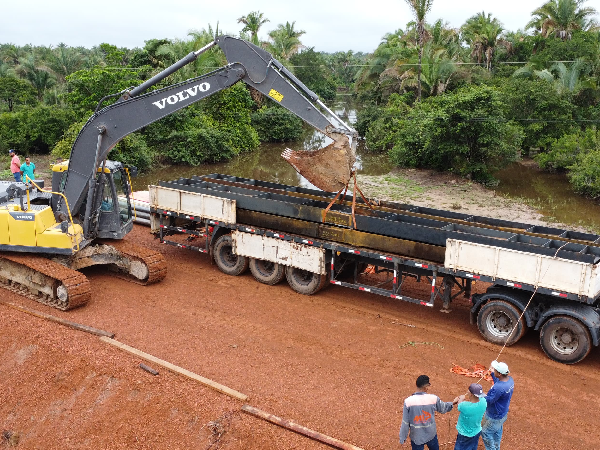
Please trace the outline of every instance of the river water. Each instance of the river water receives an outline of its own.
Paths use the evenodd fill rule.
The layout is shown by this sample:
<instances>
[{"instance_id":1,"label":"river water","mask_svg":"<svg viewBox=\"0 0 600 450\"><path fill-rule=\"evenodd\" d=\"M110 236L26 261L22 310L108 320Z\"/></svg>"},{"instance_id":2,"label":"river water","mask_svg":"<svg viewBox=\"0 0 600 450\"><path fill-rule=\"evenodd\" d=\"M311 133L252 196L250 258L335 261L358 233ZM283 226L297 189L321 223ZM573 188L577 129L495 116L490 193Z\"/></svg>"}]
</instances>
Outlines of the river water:
<instances>
[{"instance_id":1,"label":"river water","mask_svg":"<svg viewBox=\"0 0 600 450\"><path fill-rule=\"evenodd\" d=\"M571 187L564 173L550 173L539 170L535 164L528 162L524 164L515 163L494 175L500 180L499 185L495 188L496 192L514 199L522 199L533 206L548 220L574 226L579 226L597 233L600 232L600 206L598 202L581 196L575 193Z\"/></svg>"},{"instance_id":2,"label":"river water","mask_svg":"<svg viewBox=\"0 0 600 450\"><path fill-rule=\"evenodd\" d=\"M233 159L222 163L204 164L197 166L169 166L156 169L138 177L133 182L134 190L146 190L148 185L157 183L161 180L171 180L181 177L189 178L194 175L202 175L214 173L218 173L279 183L310 188L315 188L279 155L288 147L294 150L316 150L324 147L331 143L331 139L307 126L302 139L297 141L285 143L264 143L255 151L241 154ZM358 174L377 175L385 175L394 167L390 162L385 154L374 154L366 152L364 146L364 140L359 140L357 148L357 161L355 166ZM356 120L356 109L342 97L334 104L333 111L347 123L353 124Z\"/></svg>"},{"instance_id":3,"label":"river water","mask_svg":"<svg viewBox=\"0 0 600 450\"><path fill-rule=\"evenodd\" d=\"M547 220L585 228L600 233L600 206L597 202L577 195L571 188L564 174L542 172L533 164L525 164L515 163L494 175L501 181L495 189L497 193L515 199L520 199L536 208ZM133 184L135 190L146 190L148 185L155 184L162 180L172 180L181 177L218 173L310 188L315 188L279 155L288 147L294 150L314 150L327 146L332 140L306 126L303 138L298 141L287 143L264 143L255 151L242 154L230 161L196 166L172 166L160 167L134 179ZM365 151L364 141L360 139L357 150L357 173L368 175L383 175L389 173L394 167L388 159L386 154L372 154ZM334 112L347 123L354 124L356 119L356 107L344 97L340 97L333 107Z\"/></svg>"}]
</instances>

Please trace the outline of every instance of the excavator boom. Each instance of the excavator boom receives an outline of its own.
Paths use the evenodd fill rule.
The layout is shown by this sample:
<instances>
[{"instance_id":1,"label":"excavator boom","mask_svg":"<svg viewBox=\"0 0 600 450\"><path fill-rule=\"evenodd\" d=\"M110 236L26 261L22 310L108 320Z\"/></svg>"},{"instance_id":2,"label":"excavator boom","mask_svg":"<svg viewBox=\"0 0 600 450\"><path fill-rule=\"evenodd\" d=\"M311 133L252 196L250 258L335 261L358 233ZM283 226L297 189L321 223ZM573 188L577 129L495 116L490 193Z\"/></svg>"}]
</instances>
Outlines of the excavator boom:
<instances>
[{"instance_id":1,"label":"excavator boom","mask_svg":"<svg viewBox=\"0 0 600 450\"><path fill-rule=\"evenodd\" d=\"M192 53L134 89L124 94L119 101L96 112L88 121L81 131L72 149L63 192L67 200L71 214L76 214L86 199L88 207L92 205L95 173L113 147L127 135L197 101L222 90L241 80L290 111L334 141L332 145L315 152L294 152L288 149L283 155L300 173L316 186L324 190L337 191L348 182L355 159L356 132L321 102L319 98L268 52L246 41L228 36L218 36L214 42L197 51ZM165 88L145 93L149 88L187 64L215 45L222 49L229 64L211 73ZM57 219L64 219L67 214L66 202L58 200ZM86 238L93 238L93 231L84 223ZM91 211L86 211L85 218L91 217Z\"/></svg>"}]
</instances>

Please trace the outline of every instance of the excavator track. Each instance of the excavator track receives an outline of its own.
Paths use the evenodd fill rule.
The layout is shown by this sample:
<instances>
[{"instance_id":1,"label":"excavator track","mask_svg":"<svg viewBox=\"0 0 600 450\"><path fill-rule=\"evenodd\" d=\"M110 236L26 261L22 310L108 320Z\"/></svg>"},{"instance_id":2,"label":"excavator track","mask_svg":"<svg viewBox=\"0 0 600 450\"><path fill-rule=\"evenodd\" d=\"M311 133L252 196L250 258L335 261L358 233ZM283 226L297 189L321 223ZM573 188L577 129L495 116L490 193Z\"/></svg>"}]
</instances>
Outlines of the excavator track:
<instances>
[{"instance_id":1,"label":"excavator track","mask_svg":"<svg viewBox=\"0 0 600 450\"><path fill-rule=\"evenodd\" d=\"M43 304L65 311L84 305L91 299L91 287L89 281L82 273L64 266L49 259L29 254L24 255L18 254L0 254L0 286L14 292Z\"/></svg>"},{"instance_id":2,"label":"excavator track","mask_svg":"<svg viewBox=\"0 0 600 450\"><path fill-rule=\"evenodd\" d=\"M141 279L138 278L133 275L129 275L119 272L120 276L125 279L132 282L143 285L149 285L160 281L165 278L167 271L167 265L163 255L157 251L135 245L125 240L111 240L103 243L114 248L126 258L132 261L138 261L147 268L147 276Z\"/></svg>"}]
</instances>

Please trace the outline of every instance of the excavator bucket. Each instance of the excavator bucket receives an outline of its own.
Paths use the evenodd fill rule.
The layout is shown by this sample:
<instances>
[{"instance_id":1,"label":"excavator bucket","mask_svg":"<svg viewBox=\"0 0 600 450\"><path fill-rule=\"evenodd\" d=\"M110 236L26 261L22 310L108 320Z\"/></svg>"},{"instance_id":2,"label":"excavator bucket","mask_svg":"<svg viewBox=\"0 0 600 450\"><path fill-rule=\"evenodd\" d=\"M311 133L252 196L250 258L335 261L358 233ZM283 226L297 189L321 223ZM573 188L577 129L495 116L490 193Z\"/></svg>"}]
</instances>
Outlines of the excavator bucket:
<instances>
[{"instance_id":1,"label":"excavator bucket","mask_svg":"<svg viewBox=\"0 0 600 450\"><path fill-rule=\"evenodd\" d=\"M326 133L329 137L333 139L333 143L321 149L314 151L295 151L288 148L280 155L289 162L295 169L300 174L305 177L308 181L321 190L332 192L337 192L346 187L350 179L352 172L352 168L356 159L355 149L350 145L349 136L337 133Z\"/></svg>"}]
</instances>

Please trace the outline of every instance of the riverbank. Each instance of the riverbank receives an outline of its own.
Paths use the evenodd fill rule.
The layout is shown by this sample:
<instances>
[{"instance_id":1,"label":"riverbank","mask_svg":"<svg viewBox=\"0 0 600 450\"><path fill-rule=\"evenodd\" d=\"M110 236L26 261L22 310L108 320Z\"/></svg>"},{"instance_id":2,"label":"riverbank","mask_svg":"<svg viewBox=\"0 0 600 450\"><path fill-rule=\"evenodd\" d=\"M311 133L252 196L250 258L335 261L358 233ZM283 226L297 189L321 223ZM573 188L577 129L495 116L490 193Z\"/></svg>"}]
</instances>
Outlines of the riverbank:
<instances>
[{"instance_id":1,"label":"riverbank","mask_svg":"<svg viewBox=\"0 0 600 450\"><path fill-rule=\"evenodd\" d=\"M567 225L555 221L545 216L536 209L534 205L519 201L506 195L499 194L494 190L449 173L441 173L430 170L395 168L388 174L379 176L361 175L357 177L359 185L366 197L381 200L391 201L438 209L450 210L463 213L527 223L534 225L543 225L564 228L586 232L594 231L584 227Z\"/></svg>"}]
</instances>

